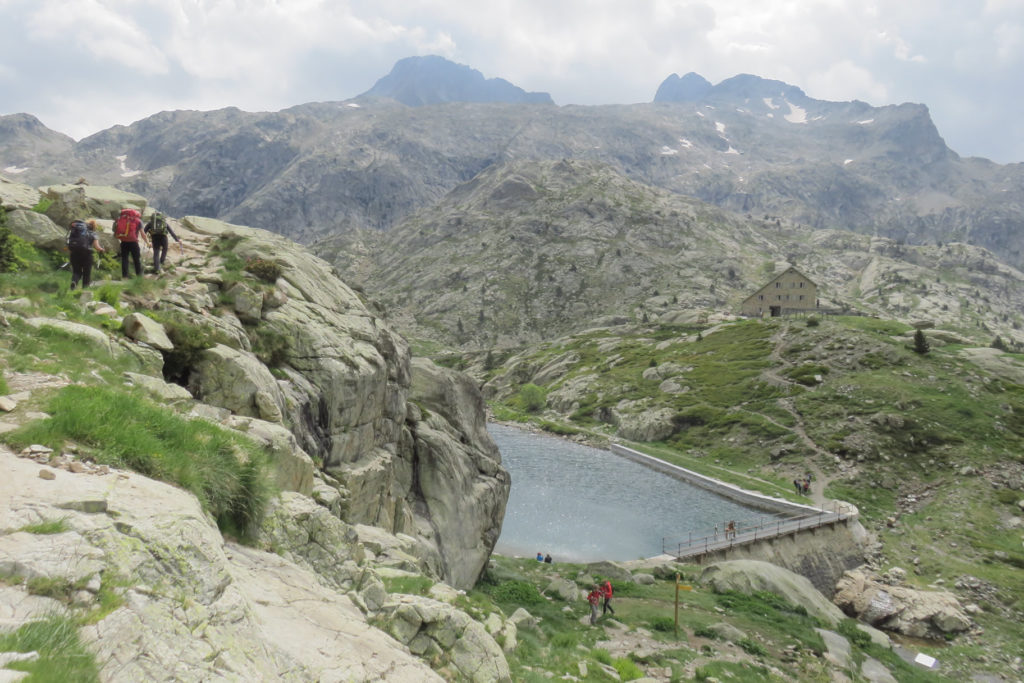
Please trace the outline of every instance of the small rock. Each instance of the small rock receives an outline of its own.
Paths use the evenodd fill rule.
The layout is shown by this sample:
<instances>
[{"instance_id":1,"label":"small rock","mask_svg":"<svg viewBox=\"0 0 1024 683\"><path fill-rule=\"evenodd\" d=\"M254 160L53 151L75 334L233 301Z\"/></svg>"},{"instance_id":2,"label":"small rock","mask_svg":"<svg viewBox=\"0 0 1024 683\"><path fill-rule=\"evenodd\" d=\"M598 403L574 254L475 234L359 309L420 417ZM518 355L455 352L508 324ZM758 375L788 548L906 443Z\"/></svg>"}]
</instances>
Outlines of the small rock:
<instances>
[{"instance_id":1,"label":"small rock","mask_svg":"<svg viewBox=\"0 0 1024 683\"><path fill-rule=\"evenodd\" d=\"M16 402L8 397L4 396L0 398L0 411L6 412L10 412L14 410L17 406Z\"/></svg>"},{"instance_id":2,"label":"small rock","mask_svg":"<svg viewBox=\"0 0 1024 683\"><path fill-rule=\"evenodd\" d=\"M73 473L83 473L87 471L85 466L82 462L78 461L72 461L69 465L68 469Z\"/></svg>"},{"instance_id":3,"label":"small rock","mask_svg":"<svg viewBox=\"0 0 1024 683\"><path fill-rule=\"evenodd\" d=\"M39 478L46 480L56 480L56 473L49 469L43 469L39 471Z\"/></svg>"}]
</instances>

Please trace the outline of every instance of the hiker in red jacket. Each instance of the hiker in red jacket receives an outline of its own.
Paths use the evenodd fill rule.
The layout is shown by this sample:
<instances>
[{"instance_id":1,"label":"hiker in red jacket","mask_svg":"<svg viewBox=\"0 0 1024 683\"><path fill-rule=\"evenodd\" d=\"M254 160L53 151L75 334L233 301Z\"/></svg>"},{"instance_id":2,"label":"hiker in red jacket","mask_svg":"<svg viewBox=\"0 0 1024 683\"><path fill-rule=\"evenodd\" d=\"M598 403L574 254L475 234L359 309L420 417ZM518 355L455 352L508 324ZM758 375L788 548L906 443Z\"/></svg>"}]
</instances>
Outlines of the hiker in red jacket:
<instances>
[{"instance_id":1,"label":"hiker in red jacket","mask_svg":"<svg viewBox=\"0 0 1024 683\"><path fill-rule=\"evenodd\" d=\"M601 587L601 593L604 599L603 605L602 616L610 611L613 615L615 614L614 610L611 606L610 603L613 593L612 585L607 579Z\"/></svg>"},{"instance_id":2,"label":"hiker in red jacket","mask_svg":"<svg viewBox=\"0 0 1024 683\"><path fill-rule=\"evenodd\" d=\"M122 279L127 279L129 270L129 258L132 260L136 276L142 276L141 253L139 245L140 238L148 245L148 236L144 233L140 213L137 209L127 208L121 210L120 214L114 225L114 235L120 242L120 256L122 272Z\"/></svg>"}]
</instances>

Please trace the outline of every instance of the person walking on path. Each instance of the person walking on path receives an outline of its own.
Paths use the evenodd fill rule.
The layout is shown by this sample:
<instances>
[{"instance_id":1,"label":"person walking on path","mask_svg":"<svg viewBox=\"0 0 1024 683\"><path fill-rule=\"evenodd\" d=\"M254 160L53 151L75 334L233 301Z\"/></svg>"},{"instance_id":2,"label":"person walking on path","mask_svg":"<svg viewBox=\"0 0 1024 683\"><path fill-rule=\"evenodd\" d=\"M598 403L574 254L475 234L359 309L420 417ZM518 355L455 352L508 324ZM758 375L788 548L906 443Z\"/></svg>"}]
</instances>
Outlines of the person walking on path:
<instances>
[{"instance_id":1,"label":"person walking on path","mask_svg":"<svg viewBox=\"0 0 1024 683\"><path fill-rule=\"evenodd\" d=\"M598 618L598 607L604 592L595 584L587 597L590 607L591 612L590 617L590 624L595 625Z\"/></svg>"},{"instance_id":2,"label":"person walking on path","mask_svg":"<svg viewBox=\"0 0 1024 683\"><path fill-rule=\"evenodd\" d=\"M70 225L67 240L70 262L72 269L71 290L75 290L80 280L83 288L88 287L91 281L91 274L93 262L93 250L103 252L104 250L98 241L95 230L95 222L91 221L87 224L81 220L73 220Z\"/></svg>"},{"instance_id":3,"label":"person walking on path","mask_svg":"<svg viewBox=\"0 0 1024 683\"><path fill-rule=\"evenodd\" d=\"M148 246L148 238L143 230L140 213L137 209L125 208L121 212L114 225L114 235L120 242L120 254L122 274L122 279L127 279L129 258L133 261L136 276L142 276L141 253L139 242L140 237Z\"/></svg>"},{"instance_id":4,"label":"person walking on path","mask_svg":"<svg viewBox=\"0 0 1024 683\"><path fill-rule=\"evenodd\" d=\"M603 605L602 616L610 611L614 616L615 612L610 603L613 593L612 584L607 579L601 587L601 592L604 600Z\"/></svg>"},{"instance_id":5,"label":"person walking on path","mask_svg":"<svg viewBox=\"0 0 1024 683\"><path fill-rule=\"evenodd\" d=\"M730 520L727 525L725 529L725 535L727 540L736 538L736 527L734 521Z\"/></svg>"},{"instance_id":6,"label":"person walking on path","mask_svg":"<svg viewBox=\"0 0 1024 683\"><path fill-rule=\"evenodd\" d=\"M169 244L168 235L181 245L181 240L174 232L166 218L161 212L155 212L144 228L144 233L150 237L153 251L153 267L154 273L159 273L166 258Z\"/></svg>"}]
</instances>

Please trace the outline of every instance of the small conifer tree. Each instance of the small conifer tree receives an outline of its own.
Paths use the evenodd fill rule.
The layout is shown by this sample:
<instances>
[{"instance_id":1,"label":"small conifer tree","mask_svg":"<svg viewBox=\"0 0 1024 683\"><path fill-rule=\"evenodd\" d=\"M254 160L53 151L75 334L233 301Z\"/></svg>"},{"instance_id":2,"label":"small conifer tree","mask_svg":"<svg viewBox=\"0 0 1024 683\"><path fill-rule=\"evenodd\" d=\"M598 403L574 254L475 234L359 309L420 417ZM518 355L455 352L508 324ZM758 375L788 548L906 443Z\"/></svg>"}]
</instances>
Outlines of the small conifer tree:
<instances>
[{"instance_id":1,"label":"small conifer tree","mask_svg":"<svg viewBox=\"0 0 1024 683\"><path fill-rule=\"evenodd\" d=\"M1005 342L997 335L990 345L991 347L1005 352L1009 350Z\"/></svg>"},{"instance_id":2,"label":"small conifer tree","mask_svg":"<svg viewBox=\"0 0 1024 683\"><path fill-rule=\"evenodd\" d=\"M16 268L17 263L14 251L14 242L12 234L7 225L7 220L6 211L0 206L0 272L13 272Z\"/></svg>"},{"instance_id":3,"label":"small conifer tree","mask_svg":"<svg viewBox=\"0 0 1024 683\"><path fill-rule=\"evenodd\" d=\"M921 355L927 354L930 350L930 346L924 333L920 328L915 332L914 339L914 351Z\"/></svg>"}]
</instances>

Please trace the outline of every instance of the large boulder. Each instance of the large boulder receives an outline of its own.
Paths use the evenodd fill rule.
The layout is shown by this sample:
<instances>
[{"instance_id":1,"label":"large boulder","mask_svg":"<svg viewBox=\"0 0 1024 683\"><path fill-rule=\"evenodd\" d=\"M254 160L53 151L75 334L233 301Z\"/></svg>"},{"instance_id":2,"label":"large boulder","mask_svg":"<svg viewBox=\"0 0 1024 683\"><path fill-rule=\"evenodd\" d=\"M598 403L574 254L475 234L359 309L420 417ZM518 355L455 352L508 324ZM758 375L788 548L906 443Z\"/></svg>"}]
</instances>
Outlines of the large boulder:
<instances>
[{"instance_id":1,"label":"large boulder","mask_svg":"<svg viewBox=\"0 0 1024 683\"><path fill-rule=\"evenodd\" d=\"M733 560L712 564L704 569L699 579L701 583L709 585L717 592L737 591L746 594L751 594L758 591L765 591L777 594L795 605L804 607L808 613L833 626L837 625L844 617L843 613L815 588L808 579L793 572L763 561L751 560Z\"/></svg>"},{"instance_id":2,"label":"large boulder","mask_svg":"<svg viewBox=\"0 0 1024 683\"><path fill-rule=\"evenodd\" d=\"M162 324L141 313L131 313L122 320L122 329L129 338L146 344L161 351L171 351L174 347L167 334Z\"/></svg>"},{"instance_id":3,"label":"large boulder","mask_svg":"<svg viewBox=\"0 0 1024 683\"><path fill-rule=\"evenodd\" d=\"M451 670L450 679L479 683L495 683L511 681L510 671L502 649L488 632L485 626L451 605L421 596L397 595L382 607L383 627L400 642L408 646L411 652L438 661L442 670Z\"/></svg>"},{"instance_id":4,"label":"large boulder","mask_svg":"<svg viewBox=\"0 0 1024 683\"><path fill-rule=\"evenodd\" d=\"M438 366L425 358L413 361L413 387L411 399L418 408L410 413L417 491L425 508L424 517L435 534L446 563L445 580L456 588L471 588L483 571L500 532L511 482L507 472L502 468L499 450L487 431L483 399L476 385L465 375Z\"/></svg>"},{"instance_id":5,"label":"large boulder","mask_svg":"<svg viewBox=\"0 0 1024 683\"><path fill-rule=\"evenodd\" d=\"M878 628L911 636L938 639L943 638L947 635L970 630L972 622L955 596L947 591L924 591L901 585L893 585L877 575L860 570L852 570L845 573L837 585L837 592L832 600L846 613Z\"/></svg>"},{"instance_id":6,"label":"large boulder","mask_svg":"<svg viewBox=\"0 0 1024 683\"><path fill-rule=\"evenodd\" d=\"M140 212L146 210L147 200L141 196L108 186L70 185L55 185L42 189L44 199L52 202L45 212L57 225L65 226L75 219L116 219L121 209L127 207L137 208Z\"/></svg>"},{"instance_id":7,"label":"large boulder","mask_svg":"<svg viewBox=\"0 0 1024 683\"><path fill-rule=\"evenodd\" d=\"M204 351L198 364L193 368L189 378L189 390L197 398L213 405L219 406L241 415L256 417L271 422L281 422L283 418L284 396L273 375L253 354L219 344Z\"/></svg>"},{"instance_id":8,"label":"large boulder","mask_svg":"<svg viewBox=\"0 0 1024 683\"><path fill-rule=\"evenodd\" d=\"M272 502L262 523L259 533L259 541L282 557L311 570L326 583L332 587L345 591L350 590L363 571L358 565L364 560L364 552L355 529L334 516L330 512L307 496L292 492L284 492L279 498Z\"/></svg>"},{"instance_id":9,"label":"large boulder","mask_svg":"<svg viewBox=\"0 0 1024 683\"><path fill-rule=\"evenodd\" d=\"M617 427L616 434L624 439L641 442L661 441L672 435L675 430L674 419L674 411L668 408L662 408L650 410L640 410L636 412L629 408L618 407L612 411L612 418Z\"/></svg>"},{"instance_id":10,"label":"large boulder","mask_svg":"<svg viewBox=\"0 0 1024 683\"><path fill-rule=\"evenodd\" d=\"M99 662L101 679L112 683L165 682L188 680L337 680L341 671L346 681L442 681L438 675L385 633L371 626L352 600L327 586L310 570L276 554L226 543L195 497L181 489L128 472L74 474L61 470L52 481L38 478L39 465L0 447L5 475L0 480L0 564L7 576L44 577L85 587L74 596L82 615L98 607L102 595L118 594L121 605L79 631ZM18 583L0 589L0 610L12 628L39 616L44 607ZM16 532L26 525L62 518L66 532L44 535ZM312 537L331 543L347 536L336 537L306 521ZM319 562L311 550L285 549L306 565ZM295 519L305 513L286 502L287 516Z\"/></svg>"},{"instance_id":11,"label":"large boulder","mask_svg":"<svg viewBox=\"0 0 1024 683\"><path fill-rule=\"evenodd\" d=\"M42 195L39 190L33 187L12 181L0 175L0 207L9 211L20 209L30 209L37 205Z\"/></svg>"},{"instance_id":12,"label":"large boulder","mask_svg":"<svg viewBox=\"0 0 1024 683\"><path fill-rule=\"evenodd\" d=\"M13 234L37 247L58 250L66 248L67 227L60 227L45 215L29 210L15 210L8 213L7 218L8 226Z\"/></svg>"}]
</instances>

